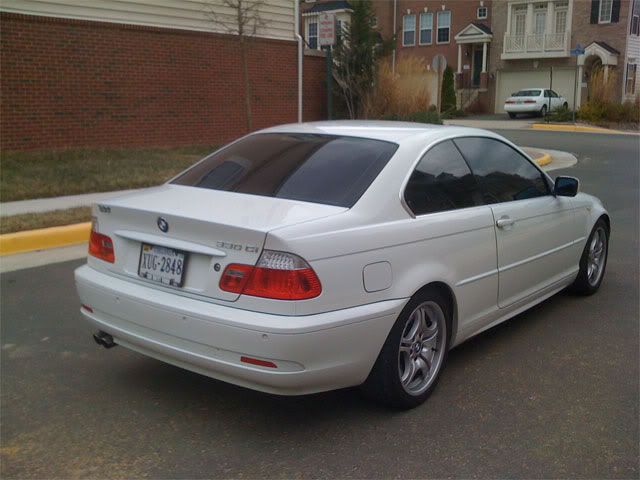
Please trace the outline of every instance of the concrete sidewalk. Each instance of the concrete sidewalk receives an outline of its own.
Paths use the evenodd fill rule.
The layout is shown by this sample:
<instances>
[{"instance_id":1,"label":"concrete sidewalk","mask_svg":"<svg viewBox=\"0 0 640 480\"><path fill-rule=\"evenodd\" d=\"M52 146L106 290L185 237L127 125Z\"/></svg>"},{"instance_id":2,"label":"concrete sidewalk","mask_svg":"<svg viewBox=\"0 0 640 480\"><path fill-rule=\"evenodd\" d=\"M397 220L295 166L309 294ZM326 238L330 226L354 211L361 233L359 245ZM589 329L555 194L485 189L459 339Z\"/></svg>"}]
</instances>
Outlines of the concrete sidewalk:
<instances>
[{"instance_id":1,"label":"concrete sidewalk","mask_svg":"<svg viewBox=\"0 0 640 480\"><path fill-rule=\"evenodd\" d=\"M0 203L0 216L7 216L23 214L44 212L86 206L90 206L94 203L101 202L119 196L139 191L140 189L127 190L76 195L37 199L10 202Z\"/></svg>"}]
</instances>

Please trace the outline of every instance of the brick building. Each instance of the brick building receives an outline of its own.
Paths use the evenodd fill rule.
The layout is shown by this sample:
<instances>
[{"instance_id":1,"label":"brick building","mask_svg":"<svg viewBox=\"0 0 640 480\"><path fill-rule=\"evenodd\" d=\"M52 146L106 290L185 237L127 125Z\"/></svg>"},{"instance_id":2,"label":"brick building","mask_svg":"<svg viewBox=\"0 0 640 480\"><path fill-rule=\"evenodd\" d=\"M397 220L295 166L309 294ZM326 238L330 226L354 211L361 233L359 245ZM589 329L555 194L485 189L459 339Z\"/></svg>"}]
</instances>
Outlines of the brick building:
<instances>
[{"instance_id":1,"label":"brick building","mask_svg":"<svg viewBox=\"0 0 640 480\"><path fill-rule=\"evenodd\" d=\"M567 98L572 107L576 75L580 80L575 102L577 107L587 96L587 80L594 67L602 66L607 73L615 72L618 83L618 97L620 101L637 99L640 76L637 65L640 61L640 0L377 0L373 3L377 17L377 28L386 39L396 36L395 58L416 54L430 64L434 56L442 53L457 74L457 96L461 107L472 107L489 112L502 112L505 99L515 90L530 87L550 87ZM342 25L348 23L350 8L348 1L324 0L303 0L306 11L337 11ZM585 55L575 59L569 51L579 43L586 48ZM306 23L313 22L313 16L306 14Z\"/></svg>"},{"instance_id":2,"label":"brick building","mask_svg":"<svg viewBox=\"0 0 640 480\"><path fill-rule=\"evenodd\" d=\"M594 67L602 66L607 74L615 71L618 82L617 96L620 101L636 99L638 78L637 64L640 60L640 0L511 0L503 2L494 2L492 28L494 35L494 45L490 60L494 97L493 104L496 112L503 111L504 100L511 92L521 88L548 86L567 98L569 105L573 106L574 86L578 85L576 96L576 107L587 97L587 80ZM570 50L578 44L586 48L585 54L577 58L570 55Z\"/></svg>"},{"instance_id":3,"label":"brick building","mask_svg":"<svg viewBox=\"0 0 640 480\"><path fill-rule=\"evenodd\" d=\"M126 1L78 2L70 0L2 0L1 9L0 65L1 69L0 148L15 150L49 148L121 146L167 146L222 143L242 135L247 129L244 102L244 87L237 35L229 35L225 23L234 17L215 2L210 3L221 20L215 25L203 9L203 4L186 0L156 1ZM254 129L297 120L297 50L294 5L290 0L265 0L262 15L265 24L250 41L248 61ZM324 58L304 57L304 120L324 119Z\"/></svg>"}]
</instances>

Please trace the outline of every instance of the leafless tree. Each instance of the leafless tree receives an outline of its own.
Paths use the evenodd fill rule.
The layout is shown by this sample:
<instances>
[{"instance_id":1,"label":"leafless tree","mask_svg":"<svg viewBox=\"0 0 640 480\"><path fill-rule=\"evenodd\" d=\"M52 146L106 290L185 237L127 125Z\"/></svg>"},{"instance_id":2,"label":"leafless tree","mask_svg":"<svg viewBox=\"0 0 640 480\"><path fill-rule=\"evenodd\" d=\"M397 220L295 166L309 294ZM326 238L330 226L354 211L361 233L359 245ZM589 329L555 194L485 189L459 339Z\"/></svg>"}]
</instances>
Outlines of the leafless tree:
<instances>
[{"instance_id":1,"label":"leafless tree","mask_svg":"<svg viewBox=\"0 0 640 480\"><path fill-rule=\"evenodd\" d=\"M221 31L228 34L237 36L239 43L245 98L245 109L248 132L253 130L253 121L251 101L252 92L248 69L248 44L265 25L265 21L261 18L261 8L266 0L209 0L204 2L203 6L210 21Z\"/></svg>"}]
</instances>

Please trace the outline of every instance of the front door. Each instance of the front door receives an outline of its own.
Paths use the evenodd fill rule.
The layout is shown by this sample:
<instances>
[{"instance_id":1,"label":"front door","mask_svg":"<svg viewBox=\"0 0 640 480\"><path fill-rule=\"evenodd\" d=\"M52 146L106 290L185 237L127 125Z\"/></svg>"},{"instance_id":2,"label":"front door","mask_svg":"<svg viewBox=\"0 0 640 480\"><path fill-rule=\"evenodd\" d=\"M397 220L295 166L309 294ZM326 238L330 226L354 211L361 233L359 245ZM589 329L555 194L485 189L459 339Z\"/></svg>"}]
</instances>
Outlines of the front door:
<instances>
[{"instance_id":1,"label":"front door","mask_svg":"<svg viewBox=\"0 0 640 480\"><path fill-rule=\"evenodd\" d=\"M490 203L496 227L497 265L499 284L497 303L503 309L534 294L572 274L577 273L577 265L574 245L576 241L576 225L571 199L553 196L547 177L528 159L510 146L496 139L476 137L455 140L481 185L486 202Z\"/></svg>"},{"instance_id":2,"label":"front door","mask_svg":"<svg viewBox=\"0 0 640 480\"><path fill-rule=\"evenodd\" d=\"M480 80L482 65L482 61L483 53L481 48L474 48L473 52L473 56L472 87L480 87Z\"/></svg>"}]
</instances>

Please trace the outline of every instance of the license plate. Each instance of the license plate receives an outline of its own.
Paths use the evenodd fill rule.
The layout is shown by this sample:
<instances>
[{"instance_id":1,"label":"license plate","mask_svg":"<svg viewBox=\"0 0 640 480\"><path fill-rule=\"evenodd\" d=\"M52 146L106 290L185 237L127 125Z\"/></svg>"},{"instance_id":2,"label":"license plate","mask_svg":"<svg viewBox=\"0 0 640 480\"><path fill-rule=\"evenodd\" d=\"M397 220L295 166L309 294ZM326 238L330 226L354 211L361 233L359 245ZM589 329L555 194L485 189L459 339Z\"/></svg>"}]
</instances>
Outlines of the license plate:
<instances>
[{"instance_id":1,"label":"license plate","mask_svg":"<svg viewBox=\"0 0 640 480\"><path fill-rule=\"evenodd\" d=\"M138 273L140 277L170 286L178 287L182 286L186 260L186 253L170 248L147 244L142 244Z\"/></svg>"}]
</instances>

